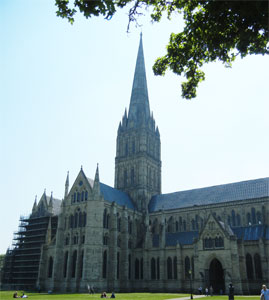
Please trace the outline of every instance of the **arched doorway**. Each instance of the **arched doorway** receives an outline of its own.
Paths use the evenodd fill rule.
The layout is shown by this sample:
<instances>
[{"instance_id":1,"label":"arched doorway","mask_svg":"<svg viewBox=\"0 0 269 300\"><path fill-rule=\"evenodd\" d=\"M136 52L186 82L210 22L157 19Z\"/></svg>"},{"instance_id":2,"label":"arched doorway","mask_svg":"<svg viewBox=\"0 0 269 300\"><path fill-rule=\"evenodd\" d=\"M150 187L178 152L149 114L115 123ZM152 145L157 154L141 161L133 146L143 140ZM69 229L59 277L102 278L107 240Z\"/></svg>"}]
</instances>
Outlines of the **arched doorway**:
<instances>
[{"instance_id":1,"label":"arched doorway","mask_svg":"<svg viewBox=\"0 0 269 300\"><path fill-rule=\"evenodd\" d=\"M223 293L225 290L225 285L224 272L222 266L222 265L219 260L215 258L211 261L209 271L209 285L213 287L213 289L214 293L219 294L220 294L221 290Z\"/></svg>"}]
</instances>

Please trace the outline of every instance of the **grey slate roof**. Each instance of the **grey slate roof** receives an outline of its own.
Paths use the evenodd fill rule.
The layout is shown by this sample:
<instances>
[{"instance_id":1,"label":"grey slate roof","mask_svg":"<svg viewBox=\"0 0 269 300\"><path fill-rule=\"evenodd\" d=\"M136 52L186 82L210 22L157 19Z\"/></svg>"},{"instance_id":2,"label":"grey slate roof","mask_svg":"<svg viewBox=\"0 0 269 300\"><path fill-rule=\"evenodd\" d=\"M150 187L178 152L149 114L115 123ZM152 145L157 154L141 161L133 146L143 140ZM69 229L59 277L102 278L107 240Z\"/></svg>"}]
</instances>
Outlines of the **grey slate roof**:
<instances>
[{"instance_id":1,"label":"grey slate roof","mask_svg":"<svg viewBox=\"0 0 269 300\"><path fill-rule=\"evenodd\" d=\"M161 210L167 210L203 205L213 204L234 201L249 199L253 199L269 197L269 177L264 178L233 183L209 187L190 190L166 194L157 195L153 196L149 204L149 212L153 212Z\"/></svg>"},{"instance_id":2,"label":"grey slate roof","mask_svg":"<svg viewBox=\"0 0 269 300\"><path fill-rule=\"evenodd\" d=\"M260 239L260 238L264 239L269 240L269 226L263 225L255 225L257 226L239 227L235 227L231 228L232 232L230 232L232 235L236 235L238 239L242 239L245 241L256 241ZM195 238L198 238L199 235L198 231L191 231L187 232L184 232L166 233L165 238L165 242L166 246L175 246L178 244L176 243L183 245L189 245L193 244ZM153 247L159 247L159 236L160 235L157 234L153 235L152 240Z\"/></svg>"},{"instance_id":3,"label":"grey slate roof","mask_svg":"<svg viewBox=\"0 0 269 300\"><path fill-rule=\"evenodd\" d=\"M61 202L63 202L59 199L57 199L53 197L52 200L52 214L55 215L59 215L61 210ZM46 200L48 205L49 205L49 201L50 203L51 196L47 196L46 194Z\"/></svg>"},{"instance_id":4,"label":"grey slate roof","mask_svg":"<svg viewBox=\"0 0 269 300\"><path fill-rule=\"evenodd\" d=\"M135 207L132 201L129 196L125 193L121 191L109 186L102 183L100 183L100 189L103 196L105 200L112 203L113 202L114 202L121 206L125 206L130 209L135 210Z\"/></svg>"},{"instance_id":5,"label":"grey slate roof","mask_svg":"<svg viewBox=\"0 0 269 300\"><path fill-rule=\"evenodd\" d=\"M93 188L94 182L94 180L88 177L86 177L91 187Z\"/></svg>"},{"instance_id":6,"label":"grey slate roof","mask_svg":"<svg viewBox=\"0 0 269 300\"><path fill-rule=\"evenodd\" d=\"M59 215L61 211L61 200L53 198L52 203L52 211L53 215Z\"/></svg>"},{"instance_id":7,"label":"grey slate roof","mask_svg":"<svg viewBox=\"0 0 269 300\"><path fill-rule=\"evenodd\" d=\"M260 238L269 239L269 226L261 225L255 225L257 226L239 227L233 227L232 229L235 235L239 238L244 240L245 241L250 241L259 240Z\"/></svg>"}]
</instances>

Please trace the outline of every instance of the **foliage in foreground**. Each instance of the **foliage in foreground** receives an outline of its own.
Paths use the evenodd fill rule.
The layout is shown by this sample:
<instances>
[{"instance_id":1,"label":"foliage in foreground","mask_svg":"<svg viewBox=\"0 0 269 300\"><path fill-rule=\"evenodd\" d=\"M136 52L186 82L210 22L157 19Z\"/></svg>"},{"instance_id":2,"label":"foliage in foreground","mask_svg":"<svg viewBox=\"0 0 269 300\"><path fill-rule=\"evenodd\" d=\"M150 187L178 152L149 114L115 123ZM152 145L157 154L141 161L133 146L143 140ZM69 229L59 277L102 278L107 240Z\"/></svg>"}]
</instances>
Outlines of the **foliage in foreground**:
<instances>
[{"instance_id":1,"label":"foliage in foreground","mask_svg":"<svg viewBox=\"0 0 269 300\"><path fill-rule=\"evenodd\" d=\"M63 18L67 18L71 24L74 22L74 17L78 9L87 18L94 16L102 16L106 19L111 19L118 9L130 4L128 29L131 21L137 22L138 17L146 12L148 8L152 8L153 12L151 16L152 21L156 22L160 21L163 13L167 13L169 20L172 16L177 19L178 13L182 14L185 21L185 26L182 32L176 33L171 33L170 40L167 46L167 54L157 59L153 67L154 75L164 75L168 68L178 75L184 75L187 80L182 83L182 97L188 99L196 97L196 90L199 83L205 79L205 73L200 69L204 64L220 60L226 67L230 67L237 56L244 57L251 54L269 54L269 2L262 0L231 0L227 1L197 0L93 0L71 0L55 0L57 8L57 15Z\"/></svg>"},{"instance_id":2,"label":"foliage in foreground","mask_svg":"<svg viewBox=\"0 0 269 300\"><path fill-rule=\"evenodd\" d=\"M185 297L189 297L189 294L182 294L160 293L120 293L116 295L116 299L123 300L160 300L173 299ZM63 299L72 300L84 300L86 299L91 300L95 300L100 299L100 294L88 295L90 294L52 294L48 295L47 293L31 293L25 292L28 296L29 300L33 299L34 300L59 300ZM14 291L0 291L0 299L5 300L12 299ZM234 299L237 300L259 300L259 296L235 296ZM222 296L205 297L205 299L214 300L227 300L229 296L226 295ZM22 291L17 293L21 296ZM111 294L108 293L109 298Z\"/></svg>"}]
</instances>

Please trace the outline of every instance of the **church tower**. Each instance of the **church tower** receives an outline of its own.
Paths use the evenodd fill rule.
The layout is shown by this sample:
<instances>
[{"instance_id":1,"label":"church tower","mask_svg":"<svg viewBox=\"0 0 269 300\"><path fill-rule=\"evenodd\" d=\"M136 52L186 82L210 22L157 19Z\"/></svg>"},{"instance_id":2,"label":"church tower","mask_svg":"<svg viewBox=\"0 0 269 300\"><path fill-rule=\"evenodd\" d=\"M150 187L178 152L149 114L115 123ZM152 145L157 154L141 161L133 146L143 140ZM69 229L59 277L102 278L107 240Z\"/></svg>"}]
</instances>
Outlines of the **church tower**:
<instances>
[{"instance_id":1,"label":"church tower","mask_svg":"<svg viewBox=\"0 0 269 300\"><path fill-rule=\"evenodd\" d=\"M115 164L115 188L123 191L129 194L139 211L147 211L148 203L152 196L161 193L161 163L160 136L158 128L155 125L155 121L150 111L144 59L142 37L141 33L134 77L128 114L126 110L118 128Z\"/></svg>"}]
</instances>

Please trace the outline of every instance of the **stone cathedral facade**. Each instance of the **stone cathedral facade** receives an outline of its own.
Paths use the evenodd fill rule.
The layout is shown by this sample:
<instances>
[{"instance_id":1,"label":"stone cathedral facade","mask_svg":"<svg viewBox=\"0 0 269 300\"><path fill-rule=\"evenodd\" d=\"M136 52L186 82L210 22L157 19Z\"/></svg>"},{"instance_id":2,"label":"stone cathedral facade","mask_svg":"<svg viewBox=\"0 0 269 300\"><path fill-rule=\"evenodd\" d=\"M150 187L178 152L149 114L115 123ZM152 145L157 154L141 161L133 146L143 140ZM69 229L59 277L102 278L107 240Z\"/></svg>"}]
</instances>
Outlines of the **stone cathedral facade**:
<instances>
[{"instance_id":1,"label":"stone cathedral facade","mask_svg":"<svg viewBox=\"0 0 269 300\"><path fill-rule=\"evenodd\" d=\"M7 250L1 281L2 288L36 289L66 292L87 291L88 285L94 286L95 291L141 291L182 292L197 291L198 287L213 287L214 293L227 293L229 282L233 283L236 294L245 294L258 293L262 284L269 281L269 178L265 178L165 194L161 194L161 144L159 130L150 111L141 34L129 109L124 114L118 128L116 147L115 170L115 183L113 188L100 181L98 165L93 180L87 177L82 168L73 184L69 186L69 175L66 180L64 199L59 200L44 193L39 201L35 200L31 215L21 218L18 232L14 236L14 247Z\"/></svg>"}]
</instances>

